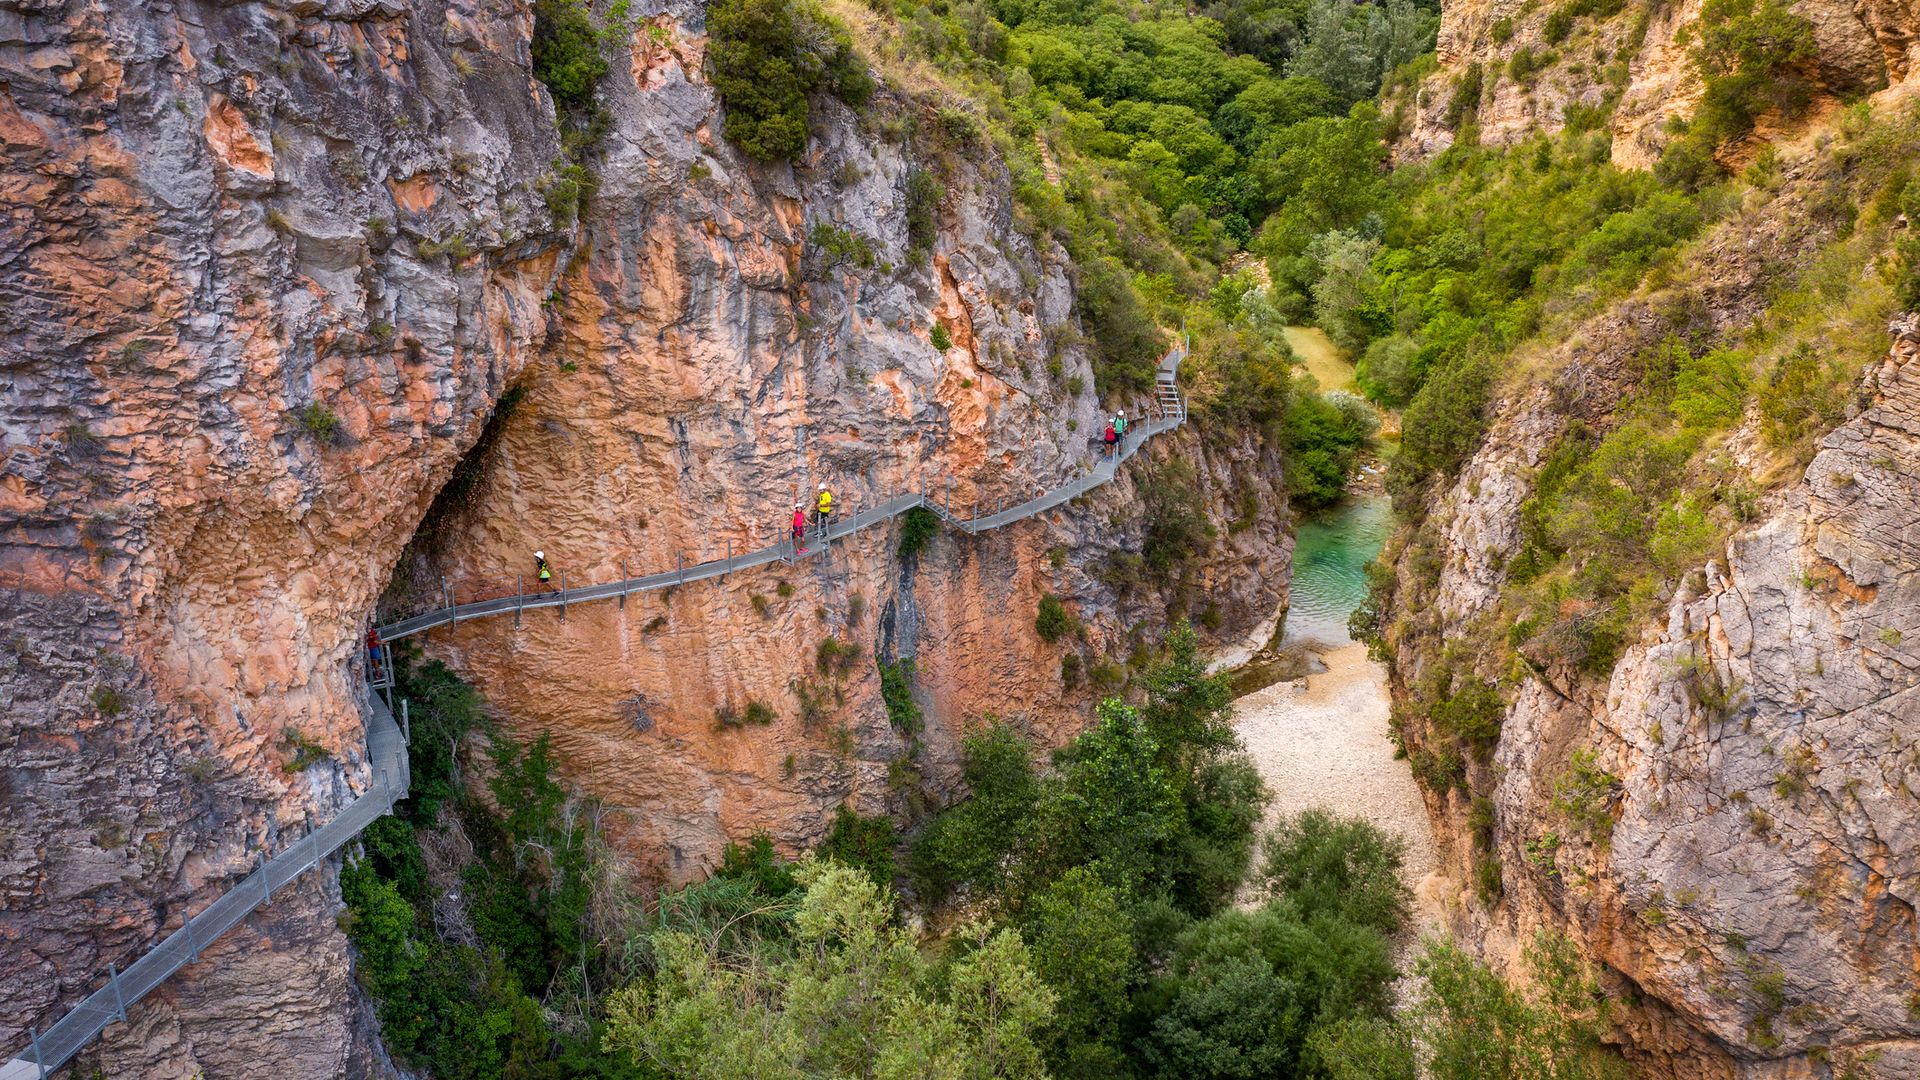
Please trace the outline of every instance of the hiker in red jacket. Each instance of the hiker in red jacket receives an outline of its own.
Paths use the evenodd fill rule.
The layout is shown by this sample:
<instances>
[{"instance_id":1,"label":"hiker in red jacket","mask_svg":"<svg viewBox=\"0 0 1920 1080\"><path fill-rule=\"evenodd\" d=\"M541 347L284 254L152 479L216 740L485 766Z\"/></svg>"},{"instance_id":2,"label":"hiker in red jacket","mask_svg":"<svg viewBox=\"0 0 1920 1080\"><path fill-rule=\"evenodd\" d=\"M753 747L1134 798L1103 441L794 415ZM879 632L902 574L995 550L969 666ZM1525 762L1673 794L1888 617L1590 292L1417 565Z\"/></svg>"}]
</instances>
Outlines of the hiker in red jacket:
<instances>
[{"instance_id":1,"label":"hiker in red jacket","mask_svg":"<svg viewBox=\"0 0 1920 1080\"><path fill-rule=\"evenodd\" d=\"M1118 436L1113 424L1110 419L1104 428L1103 437L1106 453L1110 458L1115 453Z\"/></svg>"},{"instance_id":2,"label":"hiker in red jacket","mask_svg":"<svg viewBox=\"0 0 1920 1080\"><path fill-rule=\"evenodd\" d=\"M801 504L797 503L794 506L792 521L792 536L796 554L806 553L807 549L802 545L804 541L807 521Z\"/></svg>"}]
</instances>

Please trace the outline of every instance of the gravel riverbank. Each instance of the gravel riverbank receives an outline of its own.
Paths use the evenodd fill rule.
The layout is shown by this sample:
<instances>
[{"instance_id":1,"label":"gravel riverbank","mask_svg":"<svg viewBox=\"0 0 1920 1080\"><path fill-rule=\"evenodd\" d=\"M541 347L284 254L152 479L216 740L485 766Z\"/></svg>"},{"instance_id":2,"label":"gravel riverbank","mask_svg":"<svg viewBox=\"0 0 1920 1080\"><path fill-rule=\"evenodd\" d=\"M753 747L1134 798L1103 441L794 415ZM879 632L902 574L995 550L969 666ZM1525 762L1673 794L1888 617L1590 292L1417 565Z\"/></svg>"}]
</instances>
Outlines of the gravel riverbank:
<instances>
[{"instance_id":1,"label":"gravel riverbank","mask_svg":"<svg viewBox=\"0 0 1920 1080\"><path fill-rule=\"evenodd\" d=\"M1415 918L1408 941L1444 927L1447 884L1438 872L1439 863L1426 810L1406 760L1396 760L1388 729L1389 700L1383 667L1368 659L1364 644L1346 644L1320 654L1327 670L1300 680L1278 683L1236 701L1236 730L1274 796L1267 823L1315 806L1364 819L1407 842L1403 877L1415 893Z\"/></svg>"}]
</instances>

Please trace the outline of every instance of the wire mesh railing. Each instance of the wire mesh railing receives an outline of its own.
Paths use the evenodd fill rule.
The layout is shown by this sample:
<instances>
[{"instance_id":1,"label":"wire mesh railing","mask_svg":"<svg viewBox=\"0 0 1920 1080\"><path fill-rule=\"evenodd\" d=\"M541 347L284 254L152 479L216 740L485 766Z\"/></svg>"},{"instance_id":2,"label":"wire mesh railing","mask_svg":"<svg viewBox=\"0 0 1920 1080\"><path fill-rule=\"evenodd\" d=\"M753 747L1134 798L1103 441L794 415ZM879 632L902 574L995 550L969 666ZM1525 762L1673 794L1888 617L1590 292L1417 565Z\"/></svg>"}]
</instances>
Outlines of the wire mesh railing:
<instances>
[{"instance_id":1,"label":"wire mesh railing","mask_svg":"<svg viewBox=\"0 0 1920 1080\"><path fill-rule=\"evenodd\" d=\"M569 583L566 569L552 566L553 582L529 591L524 576L516 577L513 592L484 595L487 581L505 582L505 577L483 577L458 587L442 578L440 603L379 626L378 635L385 642L472 619L512 615L518 625L525 611L558 607L563 615L568 604L616 598L708 579L775 562L792 563L825 555L832 542L921 506L931 509L949 525L973 535L1029 518L1066 503L1112 480L1119 465L1133 456L1152 437L1180 426L1187 419L1184 401L1174 388L1178 370L1188 351L1185 334L1158 366L1156 385L1171 396L1156 396L1155 417L1131 428L1110 453L1104 452L1076 479L1016 503L1005 493L987 501L977 497L964 516L953 509L957 482L951 476L943 486L888 494L863 507L850 500L842 501L825 526L810 520L807 536L798 541L790 537L737 555L728 537L723 554L689 560L685 550L676 553L673 567L636 577L629 574L626 560L620 561L617 579L594 584Z\"/></svg>"},{"instance_id":2,"label":"wire mesh railing","mask_svg":"<svg viewBox=\"0 0 1920 1080\"><path fill-rule=\"evenodd\" d=\"M32 1028L22 1053L0 1065L0 1080L44 1080L113 1023L126 1021L128 1008L183 967L198 961L202 951L306 872L319 865L407 794L410 780L404 701L399 724L390 708L393 687L391 641L436 626L511 613L517 618L527 609L614 598L778 562L798 562L838 540L923 505L960 530L976 534L1045 512L1112 480L1118 467L1154 436L1184 424L1187 410L1176 390L1168 396L1188 347L1185 334L1159 365L1155 419L1143 422L1075 480L1015 503L1007 493L989 503L977 500L964 517L953 510L954 481L949 478L944 490L900 491L863 507L845 502L825 525L810 525L808 537L798 541L790 537L736 555L730 538L721 557L688 563L682 554L673 569L631 578L622 562L619 580L569 588L563 569L556 568L557 588L528 593L525 575L514 575L510 593L505 575L462 580L460 601L451 582L441 581L441 606L380 627L368 655L368 759L374 773L368 790L345 807L337 817L304 836L195 913L123 971L111 964L104 982L45 1031Z\"/></svg>"},{"instance_id":3,"label":"wire mesh railing","mask_svg":"<svg viewBox=\"0 0 1920 1080\"><path fill-rule=\"evenodd\" d=\"M123 971L111 964L104 982L43 1032L33 1027L23 1052L0 1067L0 1080L42 1080L68 1061L113 1022L126 1022L128 1008L182 968L199 960L202 951L310 869L315 868L406 795L411 780L407 751L408 734L379 695L368 693L368 759L373 774L367 791L346 806L336 818L313 830L270 859L264 858L254 871L192 915Z\"/></svg>"}]
</instances>

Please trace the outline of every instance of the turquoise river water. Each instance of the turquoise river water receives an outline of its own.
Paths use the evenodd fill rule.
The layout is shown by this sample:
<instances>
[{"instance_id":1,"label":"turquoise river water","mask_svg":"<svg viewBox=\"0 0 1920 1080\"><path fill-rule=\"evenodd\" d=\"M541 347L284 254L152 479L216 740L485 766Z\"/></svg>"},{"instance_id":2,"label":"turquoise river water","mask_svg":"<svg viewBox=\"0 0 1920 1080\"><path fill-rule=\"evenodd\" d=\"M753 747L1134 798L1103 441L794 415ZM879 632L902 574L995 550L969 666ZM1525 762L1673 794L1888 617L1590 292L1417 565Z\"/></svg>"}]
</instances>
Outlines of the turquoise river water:
<instances>
[{"instance_id":1,"label":"turquoise river water","mask_svg":"<svg viewBox=\"0 0 1920 1080\"><path fill-rule=\"evenodd\" d=\"M1297 525L1285 642L1313 642L1336 647L1351 642L1346 629L1347 618L1366 595L1365 567L1379 552L1390 529L1390 503L1384 495L1361 496L1303 520Z\"/></svg>"}]
</instances>

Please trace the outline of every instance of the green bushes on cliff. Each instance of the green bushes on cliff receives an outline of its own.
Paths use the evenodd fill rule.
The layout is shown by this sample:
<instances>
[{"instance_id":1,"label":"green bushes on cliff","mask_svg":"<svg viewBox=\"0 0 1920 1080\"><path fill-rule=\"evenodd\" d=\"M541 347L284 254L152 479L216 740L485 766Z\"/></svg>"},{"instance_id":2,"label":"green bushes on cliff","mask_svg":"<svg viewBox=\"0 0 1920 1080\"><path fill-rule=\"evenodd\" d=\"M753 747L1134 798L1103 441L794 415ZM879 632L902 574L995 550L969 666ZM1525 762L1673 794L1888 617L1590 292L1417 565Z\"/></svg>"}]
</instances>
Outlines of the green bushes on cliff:
<instances>
[{"instance_id":1,"label":"green bushes on cliff","mask_svg":"<svg viewBox=\"0 0 1920 1080\"><path fill-rule=\"evenodd\" d=\"M557 103L570 108L591 105L598 82L607 72L609 66L604 54L602 30L586 0L538 0L534 5L534 30L531 52L534 75L547 86Z\"/></svg>"},{"instance_id":2,"label":"green bushes on cliff","mask_svg":"<svg viewBox=\"0 0 1920 1080\"><path fill-rule=\"evenodd\" d=\"M720 0L707 10L708 56L711 78L725 108L725 136L751 157L765 162L795 158L805 147L809 114L808 97L817 92L829 92L853 105L861 104L873 91L874 83L845 33L809 0Z\"/></svg>"},{"instance_id":3,"label":"green bushes on cliff","mask_svg":"<svg viewBox=\"0 0 1920 1080\"><path fill-rule=\"evenodd\" d=\"M1812 23L1781 0L1707 0L1696 25L1699 37L1689 57L1702 79L1703 95L1694 116L1692 134L1714 147L1746 136L1760 117L1773 112L1788 120L1799 115L1811 101L1815 91L1815 63L1817 50Z\"/></svg>"},{"instance_id":4,"label":"green bushes on cliff","mask_svg":"<svg viewBox=\"0 0 1920 1080\"><path fill-rule=\"evenodd\" d=\"M629 1075L595 1047L585 1028L556 1027L537 998L563 1003L580 973L604 964L590 938L588 908L597 835L564 797L545 736L524 748L496 731L489 804L458 790L452 780L454 743L487 726L478 694L438 661L417 667L403 660L397 690L410 702L412 785L400 816L379 819L361 835L363 857L349 860L340 874L348 936L355 948L358 974L373 999L385 1042L397 1058L442 1080L486 1080L506 1076L549 1078ZM419 837L457 823L474 855L458 872L459 908L472 932L469 944L440 937L438 884L431 879Z\"/></svg>"}]
</instances>

